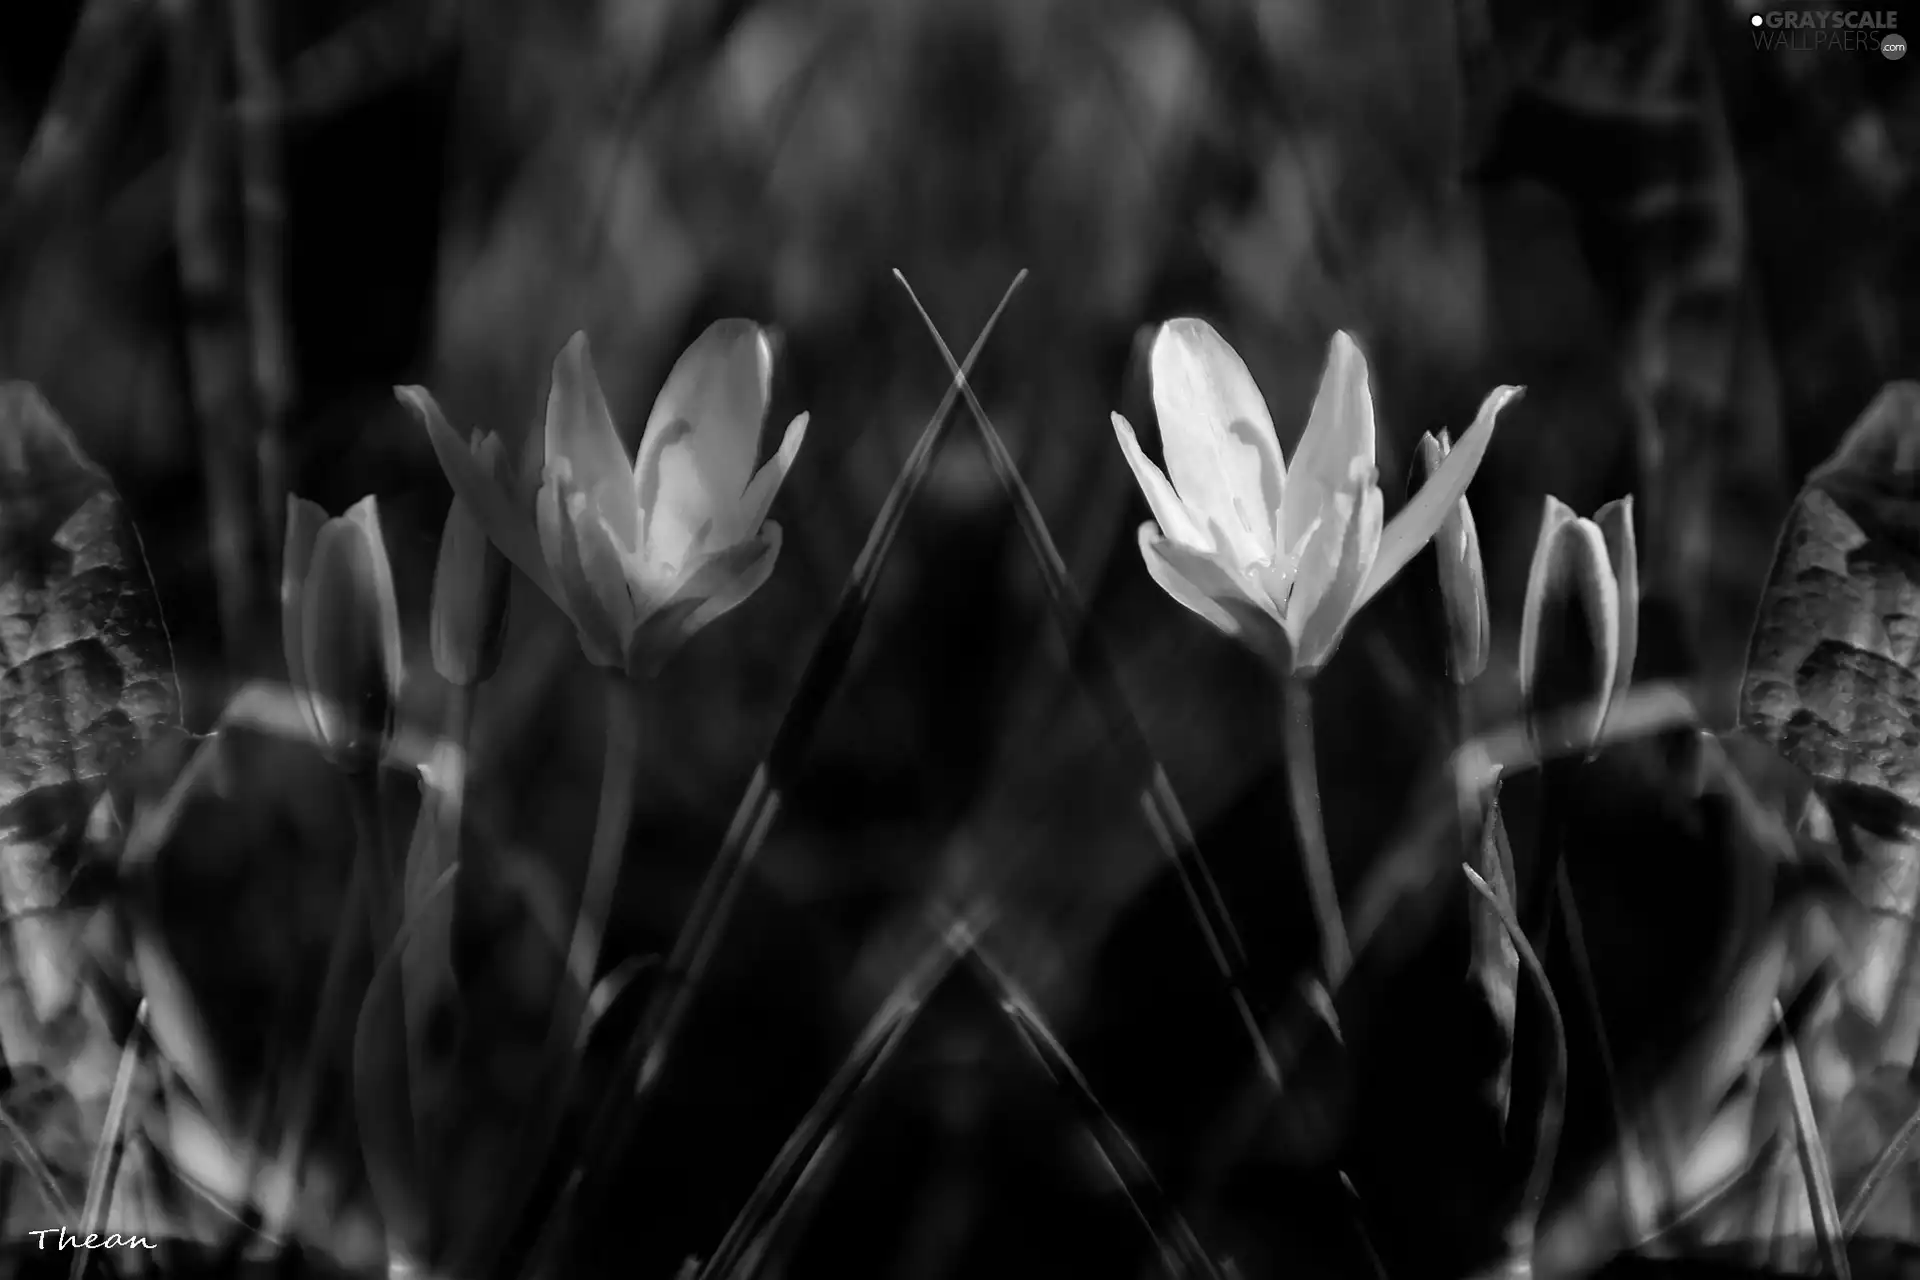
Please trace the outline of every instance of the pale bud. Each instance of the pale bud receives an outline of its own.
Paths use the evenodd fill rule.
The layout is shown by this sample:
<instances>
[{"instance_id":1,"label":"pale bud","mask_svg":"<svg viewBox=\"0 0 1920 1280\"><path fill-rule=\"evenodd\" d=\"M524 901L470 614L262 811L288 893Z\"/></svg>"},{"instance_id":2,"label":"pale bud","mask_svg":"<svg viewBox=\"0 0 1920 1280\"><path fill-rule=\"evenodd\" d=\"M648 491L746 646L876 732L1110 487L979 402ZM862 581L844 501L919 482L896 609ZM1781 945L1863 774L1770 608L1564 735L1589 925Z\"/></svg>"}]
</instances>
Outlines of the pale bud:
<instances>
[{"instance_id":1,"label":"pale bud","mask_svg":"<svg viewBox=\"0 0 1920 1280\"><path fill-rule=\"evenodd\" d=\"M316 503L290 497L282 580L282 622L289 681L316 743L335 762L347 767L365 766L389 739L403 672L402 646L393 581L375 499L369 495L338 518L330 518Z\"/></svg>"},{"instance_id":2,"label":"pale bud","mask_svg":"<svg viewBox=\"0 0 1920 1280\"><path fill-rule=\"evenodd\" d=\"M1465 495L1461 496L1443 520L1433 540L1441 598L1447 626L1449 673L1456 683L1465 685L1478 678L1488 662L1490 620L1483 562L1474 518ZM1452 449L1449 434L1443 430L1438 437L1424 433L1417 445L1409 498L1433 476Z\"/></svg>"},{"instance_id":3,"label":"pale bud","mask_svg":"<svg viewBox=\"0 0 1920 1280\"><path fill-rule=\"evenodd\" d=\"M511 565L493 544L479 518L462 498L454 496L442 532L431 600L430 647L436 672L455 686L468 687L488 678L497 666L505 630ZM480 465L504 484L509 478L503 447L495 434L477 435L471 448Z\"/></svg>"}]
</instances>

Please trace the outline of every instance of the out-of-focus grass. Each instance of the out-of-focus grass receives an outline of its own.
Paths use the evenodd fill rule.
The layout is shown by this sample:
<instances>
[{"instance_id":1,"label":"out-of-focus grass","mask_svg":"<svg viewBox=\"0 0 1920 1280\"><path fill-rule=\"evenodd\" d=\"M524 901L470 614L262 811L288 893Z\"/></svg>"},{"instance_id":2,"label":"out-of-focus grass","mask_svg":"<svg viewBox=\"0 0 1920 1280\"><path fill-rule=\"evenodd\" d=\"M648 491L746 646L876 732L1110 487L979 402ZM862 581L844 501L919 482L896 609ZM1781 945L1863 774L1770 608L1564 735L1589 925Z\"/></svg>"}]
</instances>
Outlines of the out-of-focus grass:
<instances>
[{"instance_id":1,"label":"out-of-focus grass","mask_svg":"<svg viewBox=\"0 0 1920 1280\"><path fill-rule=\"evenodd\" d=\"M443 490L387 387L398 380L447 386L454 417L512 430L536 411L537 367L582 324L623 355L608 378L624 423L676 340L719 312L762 315L790 331L779 394L816 415L782 515L793 543L755 610L719 626L644 705L635 826L604 949L609 961L666 952L816 628L945 373L915 325L902 321L887 269L900 265L943 325L967 327L1017 266L1035 267L1021 306L973 376L1246 935L1249 982L1279 1001L1311 954L1302 887L1290 859L1272 691L1255 664L1175 614L1128 555L1135 521L1105 437L1138 325L1180 310L1206 311L1248 352L1277 418L1304 398L1321 335L1337 323L1378 335L1385 474L1421 429L1460 423L1494 372L1530 386L1473 496L1489 554L1498 655L1485 693L1490 724L1512 711L1511 652L1528 529L1544 489L1583 509L1627 486L1627 410L1616 378L1628 318L1592 251L1577 194L1555 186L1541 155L1504 174L1462 182L1459 104L1504 108L1495 78L1463 76L1454 65L1464 9L1433 5L285 5L273 54L286 108L288 467L331 508L377 487L390 503L408 633L418 638ZM958 900L982 883L1023 908L996 936L1088 1080L1176 1200L1196 1185L1207 1133L1244 1066L1246 1038L1130 799L1138 782L1064 671L1021 529L991 480L1000 459L956 439L901 534L873 619L814 747L798 770L760 870L689 1028L664 1120L635 1143L634 1220L657 1237L645 1260L705 1256L891 981L898 956L873 939L931 889ZM275 675L270 646L236 671L224 658L190 405L157 8L85 6L136 20L126 35L73 58L69 33L83 5L48 3L0 16L0 164L32 152L48 103L99 87L56 218L6 243L0 276L0 373L45 389L120 483L146 539L187 685L187 722L204 728L243 678ZM1490 1121L1473 1108L1497 1036L1461 981L1467 961L1460 889L1357 927L1382 949L1360 957L1340 1054L1306 1053L1296 1114L1251 1134L1260 1169L1194 1211L1204 1239L1347 1220L1332 1191L1287 1171L1338 1147L1373 1220L1390 1276L1450 1270L1497 1240L1513 1181ZM1757 306L1770 351L1742 389L1783 421L1790 473L1822 458L1869 391L1912 368L1913 82L1902 63L1757 58L1739 31L1713 47L1751 211ZM124 992L171 1000L175 1146L206 1156L186 1172L202 1184L245 1163L210 1141L281 1089L267 1026L297 1047L342 882L346 840L337 788L299 746L255 730L224 731L161 867L126 889L148 958ZM1728 1163L1698 1153L1762 1143L1721 1092L1752 1091L1720 1058L1758 1044L1746 1022L1697 1036L1709 1005L1729 989L1762 1009L1794 987L1775 932L1739 965L1771 886L1748 881L1761 841L1722 783L1693 788L1700 742L1620 744L1582 773L1568 859L1628 1103L1662 1100L1705 1136L1676 1183L1715 1182ZM587 845L598 768L597 682L568 659L565 630L536 598L515 606L515 657L478 708L469 814L480 873L457 887L465 976L508 1057L550 1007L552 929L566 921ZM929 1150L927 1205L895 1186L915 1223L978 1242L978 1258L1021 1258L1008 1242L1080 1183L1078 1166L1046 1164L1047 1180L1007 1171L1037 1147L1052 1098L977 1064L1017 1047L976 1010L951 1017L954 1065L888 1094L867 1130L890 1144L844 1151L847 1194L904 1182ZM1417 844L1446 751L1412 586L1364 618L1317 692L1326 834L1343 903L1364 909L1377 851ZM1572 1026L1565 1169L1546 1234L1581 1257L1611 1248L1612 1107L1594 1090L1596 1046ZM1806 1053L1817 1124L1849 1158L1834 1157L1842 1202L1898 1131L1904 1095L1885 1078L1821 1116L1824 1081L1844 1092L1857 1009ZM351 1125L332 1122L307 1230L332 1211L372 1250ZM858 1231L830 1194L801 1255L826 1268ZM1872 930L1838 912L1805 946L1859 939L1897 956L1905 919ZM16 1071L21 1122L67 1123L41 1075ZM623 1001L587 1059L589 1084L634 1030L636 1000ZM70 1201L92 1152L87 1134L52 1144ZM1862 1214L1875 1232L1902 1229L1898 1175ZM1502 792L1529 830L1538 790L1523 775ZM430 681L411 691L408 724L437 724ZM981 1089L1032 1133L993 1130ZM1060 1208L1060 1234L1111 1219ZM1570 14L1542 4L1529 22L1571 30ZM1863 840L1897 867L1905 838ZM183 4L218 32L224 6Z\"/></svg>"}]
</instances>

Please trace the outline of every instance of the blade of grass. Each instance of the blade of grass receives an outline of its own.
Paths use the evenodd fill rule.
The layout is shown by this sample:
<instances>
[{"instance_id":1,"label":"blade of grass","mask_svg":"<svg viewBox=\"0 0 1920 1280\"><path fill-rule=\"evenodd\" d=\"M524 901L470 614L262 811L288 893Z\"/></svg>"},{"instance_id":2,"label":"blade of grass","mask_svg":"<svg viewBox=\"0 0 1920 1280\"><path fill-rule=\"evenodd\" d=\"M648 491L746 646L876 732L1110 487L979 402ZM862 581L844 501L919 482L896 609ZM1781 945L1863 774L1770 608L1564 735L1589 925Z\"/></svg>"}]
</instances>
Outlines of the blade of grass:
<instances>
[{"instance_id":1,"label":"blade of grass","mask_svg":"<svg viewBox=\"0 0 1920 1280\"><path fill-rule=\"evenodd\" d=\"M141 1061L146 1032L147 1006L142 999L123 1047L101 1132L90 1170L80 1222L82 1238L100 1234L105 1225L126 1145L126 1128L135 1078ZM79 1249L69 1268L69 1280L82 1280L98 1249Z\"/></svg>"},{"instance_id":2,"label":"blade of grass","mask_svg":"<svg viewBox=\"0 0 1920 1280\"><path fill-rule=\"evenodd\" d=\"M1066 1098L1141 1223L1169 1276L1222 1280L1222 1273L1178 1208L1166 1194L1132 1140L1098 1100L1086 1078L1032 1001L1011 977L982 952L975 949L966 957L981 969L1007 1017L1031 1055Z\"/></svg>"},{"instance_id":3,"label":"blade of grass","mask_svg":"<svg viewBox=\"0 0 1920 1280\"><path fill-rule=\"evenodd\" d=\"M1475 905L1472 916L1474 974L1488 1000L1503 1045L1493 1084L1493 1100L1503 1127L1508 1121L1520 964L1518 952L1502 922L1499 910L1481 903ZM1476 846L1484 879L1505 910L1512 911L1512 857L1499 801L1500 784L1496 781L1487 793Z\"/></svg>"},{"instance_id":4,"label":"blade of grass","mask_svg":"<svg viewBox=\"0 0 1920 1280\"><path fill-rule=\"evenodd\" d=\"M78 1216L54 1175L32 1142L31 1138L18 1121L4 1106L0 1106L0 1126L17 1156L20 1164L31 1177L49 1209L54 1211L61 1221L78 1221Z\"/></svg>"},{"instance_id":5,"label":"blade of grass","mask_svg":"<svg viewBox=\"0 0 1920 1280\"><path fill-rule=\"evenodd\" d=\"M552 1213L566 1215L598 1209L611 1165L627 1147L700 982L725 930L735 899L780 807L782 794L849 665L880 574L896 540L906 512L925 481L947 431L958 388L949 386L882 504L826 628L814 648L764 759L756 768L652 992L640 1024L623 1053L616 1081L631 1079L630 1090L618 1084L594 1112L587 1143ZM523 1220L510 1235L492 1274L512 1277L522 1255L514 1242L529 1242L537 1233L534 1222ZM1023 269L1014 279L969 352L966 367L972 366L1027 273Z\"/></svg>"},{"instance_id":6,"label":"blade of grass","mask_svg":"<svg viewBox=\"0 0 1920 1280\"><path fill-rule=\"evenodd\" d=\"M721 1241L697 1275L696 1280L750 1280L785 1217L822 1168L825 1152L903 1041L926 1002L959 959L974 948L978 926L956 923L910 968L871 1019L850 1053L786 1142Z\"/></svg>"},{"instance_id":7,"label":"blade of grass","mask_svg":"<svg viewBox=\"0 0 1920 1280\"><path fill-rule=\"evenodd\" d=\"M1147 781L1139 798L1151 832L1174 868L1204 942L1240 1016L1262 1075L1276 1088L1282 1076L1250 994L1245 948L1165 771L1154 754L1120 680L1117 664L1087 617L1087 611L1031 493L967 379L972 360L960 365L902 273L894 271L938 348L969 411L995 477L1013 505L1017 521L1041 575L1050 609L1068 652L1070 667L1105 719L1110 739Z\"/></svg>"},{"instance_id":8,"label":"blade of grass","mask_svg":"<svg viewBox=\"0 0 1920 1280\"><path fill-rule=\"evenodd\" d=\"M1845 1244L1846 1238L1837 1206L1830 1165L1818 1128L1804 1066L1797 1041L1790 1034L1785 1037L1780 1050L1794 1120L1795 1140L1815 1229L1816 1241L1835 1280L1850 1280L1850 1269ZM1777 997L1773 1004L1774 1019L1779 1026L1786 1027L1786 1011Z\"/></svg>"},{"instance_id":9,"label":"blade of grass","mask_svg":"<svg viewBox=\"0 0 1920 1280\"><path fill-rule=\"evenodd\" d=\"M1520 1205L1508 1228L1508 1274L1533 1275L1534 1253L1539 1221L1551 1181L1564 1116L1568 1059L1564 1024L1547 976L1513 911L1469 864L1461 867L1473 889L1496 911L1539 995L1543 1014L1552 1034L1553 1053L1536 1125L1534 1154Z\"/></svg>"},{"instance_id":10,"label":"blade of grass","mask_svg":"<svg viewBox=\"0 0 1920 1280\"><path fill-rule=\"evenodd\" d=\"M1841 1233L1843 1240L1850 1239L1859 1229L1876 1195L1891 1173L1904 1162L1916 1136L1920 1136L1920 1105L1916 1105L1903 1122L1867 1172L1849 1200L1841 1217Z\"/></svg>"},{"instance_id":11,"label":"blade of grass","mask_svg":"<svg viewBox=\"0 0 1920 1280\"><path fill-rule=\"evenodd\" d=\"M1659 1169L1663 1185L1661 1199L1670 1205L1674 1199L1664 1151L1658 1160L1649 1160L1643 1135L1626 1103L1604 1018L1584 931L1584 924L1565 861L1558 867L1555 886L1575 977L1594 1038L1599 1066L1615 1121L1616 1169L1621 1191L1621 1210L1629 1239L1640 1247L1658 1235L1659 1205L1647 1203L1636 1170Z\"/></svg>"}]
</instances>

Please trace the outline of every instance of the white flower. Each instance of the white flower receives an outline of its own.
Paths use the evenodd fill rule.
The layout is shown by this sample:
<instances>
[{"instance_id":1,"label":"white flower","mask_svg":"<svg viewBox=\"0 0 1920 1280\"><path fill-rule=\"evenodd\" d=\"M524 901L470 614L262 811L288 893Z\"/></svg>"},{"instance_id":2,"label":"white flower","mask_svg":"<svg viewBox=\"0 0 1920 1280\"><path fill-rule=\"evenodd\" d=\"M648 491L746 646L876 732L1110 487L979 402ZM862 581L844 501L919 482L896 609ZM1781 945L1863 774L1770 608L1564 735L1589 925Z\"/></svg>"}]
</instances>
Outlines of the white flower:
<instances>
[{"instance_id":1,"label":"white flower","mask_svg":"<svg viewBox=\"0 0 1920 1280\"><path fill-rule=\"evenodd\" d=\"M769 577L777 556L782 532L766 515L805 437L806 413L792 420L775 455L755 471L758 441L769 398L773 352L766 330L746 319L715 321L682 355L665 380L632 463L628 461L592 367L586 336L577 333L555 360L544 434L544 467L539 478L482 467L423 387L397 388L399 396L419 413L456 495L470 507L496 546L570 617L590 661L634 673L653 670L686 638L746 599Z\"/></svg>"},{"instance_id":2,"label":"white flower","mask_svg":"<svg viewBox=\"0 0 1920 1280\"><path fill-rule=\"evenodd\" d=\"M1486 397L1472 425L1433 475L1384 529L1375 463L1375 421L1364 356L1347 333L1336 333L1303 438L1289 467L1284 461L1265 402L1242 358L1203 320L1184 318L1162 324L1151 350L1151 382L1167 469L1165 474L1146 457L1125 418L1112 415L1119 441L1157 521L1142 524L1139 543L1150 574L1172 597L1229 634L1241 634L1240 612L1249 605L1284 629L1294 671L1311 674L1329 661L1351 617L1388 583L1434 535L1460 499L1484 456L1499 412L1521 389L1502 386Z\"/></svg>"}]
</instances>

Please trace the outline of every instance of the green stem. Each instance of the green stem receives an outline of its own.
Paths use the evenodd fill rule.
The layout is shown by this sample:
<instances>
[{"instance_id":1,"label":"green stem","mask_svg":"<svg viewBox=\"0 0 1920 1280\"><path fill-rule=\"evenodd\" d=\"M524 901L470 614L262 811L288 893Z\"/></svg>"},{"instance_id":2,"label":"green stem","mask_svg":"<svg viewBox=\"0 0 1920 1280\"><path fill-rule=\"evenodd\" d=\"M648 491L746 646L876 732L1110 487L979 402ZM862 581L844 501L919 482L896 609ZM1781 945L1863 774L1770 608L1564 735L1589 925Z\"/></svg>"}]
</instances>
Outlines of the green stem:
<instances>
[{"instance_id":1,"label":"green stem","mask_svg":"<svg viewBox=\"0 0 1920 1280\"><path fill-rule=\"evenodd\" d=\"M381 803L382 786L379 766L354 769L346 775L352 802L351 811L356 837L356 860L365 867L362 890L369 926L373 962L376 970L383 961L397 931L398 882L386 836Z\"/></svg>"},{"instance_id":2,"label":"green stem","mask_svg":"<svg viewBox=\"0 0 1920 1280\"><path fill-rule=\"evenodd\" d=\"M594 834L579 906L567 956L567 974L579 974L589 989L597 966L631 824L640 739L639 711L635 689L620 677L611 677L603 776ZM562 1048L558 1037L563 1031L569 1046L576 1031L561 1009L556 1015L554 1048Z\"/></svg>"},{"instance_id":3,"label":"green stem","mask_svg":"<svg viewBox=\"0 0 1920 1280\"><path fill-rule=\"evenodd\" d=\"M1288 673L1282 683L1285 730L1285 753L1292 809L1304 875L1320 941L1322 975L1329 991L1337 991L1351 963L1350 946L1336 891L1322 817L1315 756L1311 692L1307 679Z\"/></svg>"},{"instance_id":4,"label":"green stem","mask_svg":"<svg viewBox=\"0 0 1920 1280\"><path fill-rule=\"evenodd\" d=\"M291 1187L297 1191L314 1128L333 1047L341 1035L352 1027L353 1000L357 992L352 982L351 954L361 926L375 919L377 913L368 905L375 895L372 885L374 859L366 844L372 836L365 818L363 775L342 774L354 798L352 802L357 836L350 877L341 905L338 925L333 933L306 1054L293 1091L278 1162ZM289 1222L267 1221L270 1228L292 1240L291 1219L298 1206L288 1203ZM378 967L380 945L377 931L368 939Z\"/></svg>"},{"instance_id":5,"label":"green stem","mask_svg":"<svg viewBox=\"0 0 1920 1280\"><path fill-rule=\"evenodd\" d=\"M563 987L577 974L584 985L576 1008L570 992L557 993L545 1060L565 1068L544 1104L522 1130L521 1168L531 1172L493 1216L491 1229L468 1258L474 1273L501 1265L533 1189L532 1172L544 1166L562 1117L578 1040L589 1016L588 1002L631 824L641 729L636 689L620 676L610 674L604 766L594 833L577 914L560 980ZM558 1231L564 1222L560 1209L573 1195L571 1183L549 1216L548 1227ZM537 1261L553 1242L543 1231L531 1256Z\"/></svg>"},{"instance_id":6,"label":"green stem","mask_svg":"<svg viewBox=\"0 0 1920 1280\"><path fill-rule=\"evenodd\" d=\"M429 1188L437 1186L437 1164L427 1122L427 1034L436 995L451 983L451 907L433 919L430 932L426 920L407 929L426 905L441 877L459 860L466 775L466 757L474 694L471 687L456 684L450 693L441 734L455 761L451 777L422 778L421 804L403 873L401 927L410 935L396 939L415 1147L415 1172Z\"/></svg>"}]
</instances>

